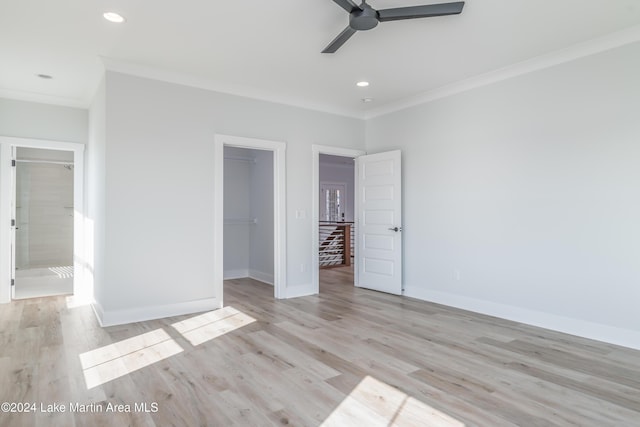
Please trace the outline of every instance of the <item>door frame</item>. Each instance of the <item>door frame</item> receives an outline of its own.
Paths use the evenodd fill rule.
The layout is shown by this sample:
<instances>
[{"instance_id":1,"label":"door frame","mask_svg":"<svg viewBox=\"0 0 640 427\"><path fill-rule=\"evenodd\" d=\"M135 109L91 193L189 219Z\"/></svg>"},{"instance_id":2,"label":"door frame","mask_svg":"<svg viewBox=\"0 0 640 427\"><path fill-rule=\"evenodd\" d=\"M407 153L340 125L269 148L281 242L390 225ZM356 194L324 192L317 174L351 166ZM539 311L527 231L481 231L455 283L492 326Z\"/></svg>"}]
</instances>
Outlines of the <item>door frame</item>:
<instances>
[{"instance_id":1,"label":"door frame","mask_svg":"<svg viewBox=\"0 0 640 427\"><path fill-rule=\"evenodd\" d=\"M319 245L318 227L319 219L319 186L320 188L319 164L320 154L323 154L355 158L366 154L366 151L331 146L319 145L314 144L312 147L312 198L311 221L311 228L312 256L311 263L312 287L314 295L319 293L319 261L318 257ZM354 249L354 283L358 283L358 246L356 242ZM356 196L357 190L354 193L354 225L357 231L358 223L357 214L359 204ZM357 168L354 167L354 179L357 175Z\"/></svg>"},{"instance_id":2,"label":"door frame","mask_svg":"<svg viewBox=\"0 0 640 427\"><path fill-rule=\"evenodd\" d=\"M0 208L0 247L2 255L0 257L0 303L9 303L12 299L11 278L13 273L11 269L12 245L12 232L11 221L14 215L10 201L15 191L15 184L12 178L13 173L11 164L12 156L12 147L20 147L69 151L74 152L74 257L73 261L74 269L73 288L74 296L84 295L85 281L86 256L85 237L84 171L85 166L84 159L85 144L53 140L45 140L14 137L0 136L0 197L2 202Z\"/></svg>"},{"instance_id":3,"label":"door frame","mask_svg":"<svg viewBox=\"0 0 640 427\"><path fill-rule=\"evenodd\" d=\"M224 278L224 146L270 151L273 153L274 236L274 297L278 299L285 298L286 278L286 197L285 185L286 171L286 143L278 141L266 140L228 135L216 134L214 138L214 285L217 299L223 308Z\"/></svg>"},{"instance_id":4,"label":"door frame","mask_svg":"<svg viewBox=\"0 0 640 427\"><path fill-rule=\"evenodd\" d=\"M16 236L16 230L18 229L19 219L17 215L17 192L18 187L17 178L17 162L14 167L11 167L11 232L10 236L11 242L11 246L10 281L11 279L10 296L11 300L15 300L16 257L17 259ZM13 161L17 159L17 147L13 144L10 148L11 152L11 161L13 166Z\"/></svg>"}]
</instances>

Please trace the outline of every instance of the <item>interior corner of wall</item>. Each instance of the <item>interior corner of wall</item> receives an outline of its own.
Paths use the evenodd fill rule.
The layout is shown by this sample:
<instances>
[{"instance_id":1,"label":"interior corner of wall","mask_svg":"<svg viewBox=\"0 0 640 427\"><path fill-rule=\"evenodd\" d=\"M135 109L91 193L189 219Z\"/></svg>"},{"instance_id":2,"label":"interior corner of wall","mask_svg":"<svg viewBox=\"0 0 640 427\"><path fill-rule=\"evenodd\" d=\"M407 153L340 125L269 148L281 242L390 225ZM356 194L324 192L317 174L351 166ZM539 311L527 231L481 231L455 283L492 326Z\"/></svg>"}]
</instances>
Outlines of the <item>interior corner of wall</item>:
<instances>
[{"instance_id":1,"label":"interior corner of wall","mask_svg":"<svg viewBox=\"0 0 640 427\"><path fill-rule=\"evenodd\" d=\"M285 289L284 296L282 296L282 299L295 298L304 296L308 296L317 294L317 288L316 290L311 282L307 284L300 285L294 286L287 286Z\"/></svg>"}]
</instances>

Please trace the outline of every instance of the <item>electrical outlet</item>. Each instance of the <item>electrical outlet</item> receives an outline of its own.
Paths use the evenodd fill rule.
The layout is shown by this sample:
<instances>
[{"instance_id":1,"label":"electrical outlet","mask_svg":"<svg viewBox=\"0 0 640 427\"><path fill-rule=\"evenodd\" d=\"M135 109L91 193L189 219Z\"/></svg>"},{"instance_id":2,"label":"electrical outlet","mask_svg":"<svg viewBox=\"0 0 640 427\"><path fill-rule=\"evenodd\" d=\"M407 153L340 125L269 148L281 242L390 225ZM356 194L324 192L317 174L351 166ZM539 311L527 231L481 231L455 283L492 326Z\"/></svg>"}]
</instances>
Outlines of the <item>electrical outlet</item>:
<instances>
[{"instance_id":1,"label":"electrical outlet","mask_svg":"<svg viewBox=\"0 0 640 427\"><path fill-rule=\"evenodd\" d=\"M306 273L306 264L302 263L301 265L300 263L300 272L304 273L305 271Z\"/></svg>"},{"instance_id":2,"label":"electrical outlet","mask_svg":"<svg viewBox=\"0 0 640 427\"><path fill-rule=\"evenodd\" d=\"M461 274L460 270L456 269L453 272L453 277L455 281L460 281L461 279Z\"/></svg>"}]
</instances>

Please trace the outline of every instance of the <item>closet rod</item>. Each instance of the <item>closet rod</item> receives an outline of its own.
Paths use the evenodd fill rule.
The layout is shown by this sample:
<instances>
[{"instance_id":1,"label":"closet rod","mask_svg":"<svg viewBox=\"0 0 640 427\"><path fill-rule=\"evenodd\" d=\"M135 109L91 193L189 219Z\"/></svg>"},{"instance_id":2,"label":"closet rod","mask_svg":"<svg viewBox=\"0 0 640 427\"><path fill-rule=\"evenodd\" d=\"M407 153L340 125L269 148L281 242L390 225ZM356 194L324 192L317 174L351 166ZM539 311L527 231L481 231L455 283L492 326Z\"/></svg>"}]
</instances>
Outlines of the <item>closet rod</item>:
<instances>
[{"instance_id":1,"label":"closet rod","mask_svg":"<svg viewBox=\"0 0 640 427\"><path fill-rule=\"evenodd\" d=\"M58 161L46 160L33 160L21 159L17 159L16 162L19 163L31 163L48 164L52 164L69 165L73 166L73 162Z\"/></svg>"},{"instance_id":2,"label":"closet rod","mask_svg":"<svg viewBox=\"0 0 640 427\"><path fill-rule=\"evenodd\" d=\"M232 225L257 224L257 218L225 218L224 220L224 224L227 225Z\"/></svg>"},{"instance_id":3,"label":"closet rod","mask_svg":"<svg viewBox=\"0 0 640 427\"><path fill-rule=\"evenodd\" d=\"M240 161L244 161L250 163L256 163L256 160L251 158L242 157L230 156L224 156L224 159L227 160Z\"/></svg>"}]
</instances>

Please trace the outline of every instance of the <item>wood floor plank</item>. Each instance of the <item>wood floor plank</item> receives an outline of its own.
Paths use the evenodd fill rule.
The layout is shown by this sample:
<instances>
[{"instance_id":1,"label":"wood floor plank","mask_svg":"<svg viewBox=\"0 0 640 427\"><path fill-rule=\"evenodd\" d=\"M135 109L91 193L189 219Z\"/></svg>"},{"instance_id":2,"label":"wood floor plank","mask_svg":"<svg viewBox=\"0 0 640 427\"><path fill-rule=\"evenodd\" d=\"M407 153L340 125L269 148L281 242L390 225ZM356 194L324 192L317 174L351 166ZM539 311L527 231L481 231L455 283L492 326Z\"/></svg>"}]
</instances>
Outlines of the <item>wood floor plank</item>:
<instances>
[{"instance_id":1,"label":"wood floor plank","mask_svg":"<svg viewBox=\"0 0 640 427\"><path fill-rule=\"evenodd\" d=\"M101 329L90 306L68 307L65 296L22 300L0 306L0 401L33 401L38 403L71 402L103 409L110 405L156 404L155 411L63 413L0 413L0 425L5 426L281 426L440 426L444 427L501 426L640 426L640 351L616 346L431 303L354 287L351 268L321 270L321 294L289 300L274 300L272 287L247 278L225 282L225 306L235 317L195 314Z\"/></svg>"},{"instance_id":2,"label":"wood floor plank","mask_svg":"<svg viewBox=\"0 0 640 427\"><path fill-rule=\"evenodd\" d=\"M514 340L508 343L497 342L488 338L486 338L482 341L523 355L532 355L539 359L549 362L556 365L603 378L608 378L614 381L631 387L640 389L640 375L637 369L629 369L607 361L601 357L586 357L582 355L541 346L519 340Z\"/></svg>"}]
</instances>

